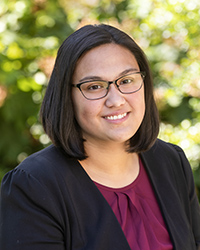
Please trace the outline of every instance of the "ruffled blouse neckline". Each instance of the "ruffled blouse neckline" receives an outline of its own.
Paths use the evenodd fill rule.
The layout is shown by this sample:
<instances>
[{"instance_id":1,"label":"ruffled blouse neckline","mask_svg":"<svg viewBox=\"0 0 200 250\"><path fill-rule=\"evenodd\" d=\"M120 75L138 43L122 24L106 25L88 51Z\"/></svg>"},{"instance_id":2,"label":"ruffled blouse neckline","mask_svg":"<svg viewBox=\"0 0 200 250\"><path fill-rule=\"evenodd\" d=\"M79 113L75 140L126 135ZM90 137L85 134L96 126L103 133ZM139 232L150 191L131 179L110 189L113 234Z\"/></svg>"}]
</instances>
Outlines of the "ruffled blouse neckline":
<instances>
[{"instance_id":1,"label":"ruffled blouse neckline","mask_svg":"<svg viewBox=\"0 0 200 250\"><path fill-rule=\"evenodd\" d=\"M120 188L114 188L108 187L98 183L94 182L109 204L118 220L124 233L131 248L131 249L138 250L142 249L149 250L161 250L169 250L173 249L169 235L167 230L159 207L151 184L141 160L140 161L140 168L139 173L136 179L130 184L124 187Z\"/></svg>"}]
</instances>

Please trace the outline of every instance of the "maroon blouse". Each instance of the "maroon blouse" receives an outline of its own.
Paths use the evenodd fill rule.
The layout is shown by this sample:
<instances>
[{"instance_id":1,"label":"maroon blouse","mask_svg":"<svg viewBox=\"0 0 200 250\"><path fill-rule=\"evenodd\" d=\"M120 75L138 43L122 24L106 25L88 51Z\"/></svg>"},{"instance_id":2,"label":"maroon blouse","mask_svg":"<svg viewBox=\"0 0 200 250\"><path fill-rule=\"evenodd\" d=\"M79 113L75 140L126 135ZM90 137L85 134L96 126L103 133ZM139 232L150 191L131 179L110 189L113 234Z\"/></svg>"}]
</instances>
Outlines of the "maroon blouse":
<instances>
[{"instance_id":1,"label":"maroon blouse","mask_svg":"<svg viewBox=\"0 0 200 250\"><path fill-rule=\"evenodd\" d=\"M119 222L125 235L128 242L132 250L139 250L143 249L148 250L172 250L173 248L166 226L161 213L152 187L141 160L140 161L140 171L138 176L134 182L127 186L122 188L112 188L104 186L95 182L96 185L107 201L111 207Z\"/></svg>"}]
</instances>

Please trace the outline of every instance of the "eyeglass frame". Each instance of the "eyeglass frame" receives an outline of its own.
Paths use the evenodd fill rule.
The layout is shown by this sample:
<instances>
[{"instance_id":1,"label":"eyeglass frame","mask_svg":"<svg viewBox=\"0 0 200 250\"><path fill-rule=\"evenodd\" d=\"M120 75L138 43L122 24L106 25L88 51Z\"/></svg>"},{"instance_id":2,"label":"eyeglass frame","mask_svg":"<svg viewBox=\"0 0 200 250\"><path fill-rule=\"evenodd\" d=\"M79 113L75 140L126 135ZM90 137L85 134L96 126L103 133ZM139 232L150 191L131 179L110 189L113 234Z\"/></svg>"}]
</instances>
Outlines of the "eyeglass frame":
<instances>
[{"instance_id":1,"label":"eyeglass frame","mask_svg":"<svg viewBox=\"0 0 200 250\"><path fill-rule=\"evenodd\" d=\"M120 93L125 94L131 94L137 92L142 88L144 81L145 75L146 77L146 72L144 71L137 71L139 72L130 73L122 76L113 81L99 80L92 80L94 81L89 80L81 82L77 84L72 84L72 86L78 88L84 97L89 100L98 100L103 98L106 97L109 91L109 88L111 84L115 84ZM85 83L94 82L96 81L99 81L106 82L108 86L106 87L107 91L105 95L101 97L96 98L92 99L94 98L89 98L85 96L81 88L81 85ZM140 74L142 78L142 81L140 86L137 90L127 93L122 92L119 87L120 87L117 83L117 81L124 77L131 75L133 74Z\"/></svg>"}]
</instances>

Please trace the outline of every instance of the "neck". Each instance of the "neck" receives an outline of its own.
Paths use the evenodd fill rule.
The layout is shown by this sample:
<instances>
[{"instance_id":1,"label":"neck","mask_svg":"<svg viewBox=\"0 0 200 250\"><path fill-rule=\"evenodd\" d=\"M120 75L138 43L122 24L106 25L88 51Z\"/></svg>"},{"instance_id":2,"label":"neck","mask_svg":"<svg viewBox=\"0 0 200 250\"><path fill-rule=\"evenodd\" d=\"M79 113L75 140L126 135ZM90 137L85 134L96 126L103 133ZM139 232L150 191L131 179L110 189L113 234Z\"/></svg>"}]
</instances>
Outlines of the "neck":
<instances>
[{"instance_id":1,"label":"neck","mask_svg":"<svg viewBox=\"0 0 200 250\"><path fill-rule=\"evenodd\" d=\"M135 153L126 153L124 145L120 145L116 143L111 144L99 146L87 144L85 148L88 156L87 160L79 161L85 170L92 180L106 186L112 187L116 188L121 187L128 185L133 182L136 178L139 172L139 164L138 155Z\"/></svg>"}]
</instances>

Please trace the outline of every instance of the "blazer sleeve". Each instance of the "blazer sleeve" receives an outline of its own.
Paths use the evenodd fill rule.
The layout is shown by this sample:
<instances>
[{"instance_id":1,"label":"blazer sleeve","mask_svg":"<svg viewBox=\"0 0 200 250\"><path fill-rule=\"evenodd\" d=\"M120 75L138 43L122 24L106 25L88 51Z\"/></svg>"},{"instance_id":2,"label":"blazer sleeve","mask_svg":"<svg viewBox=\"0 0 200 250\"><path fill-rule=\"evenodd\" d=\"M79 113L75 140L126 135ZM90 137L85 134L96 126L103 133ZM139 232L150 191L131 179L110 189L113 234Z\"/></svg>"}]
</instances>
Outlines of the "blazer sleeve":
<instances>
[{"instance_id":1,"label":"blazer sleeve","mask_svg":"<svg viewBox=\"0 0 200 250\"><path fill-rule=\"evenodd\" d=\"M200 250L200 207L198 199L196 194L195 187L192 170L191 171L191 167L186 157L184 152L180 147L176 146L174 146L177 151L179 154L182 164L184 173L188 187L188 192L190 203L190 212L191 224L195 240L196 244L197 250ZM181 194L184 196L185 196L185 194Z\"/></svg>"},{"instance_id":2,"label":"blazer sleeve","mask_svg":"<svg viewBox=\"0 0 200 250\"><path fill-rule=\"evenodd\" d=\"M0 216L1 221L0 226L0 250L9 250L13 249L18 250L65 250L64 243L62 226L58 217L59 214L56 208L55 202L45 186L33 176L25 171L20 169L16 169L6 174L2 182L1 193L1 212Z\"/></svg>"}]
</instances>

